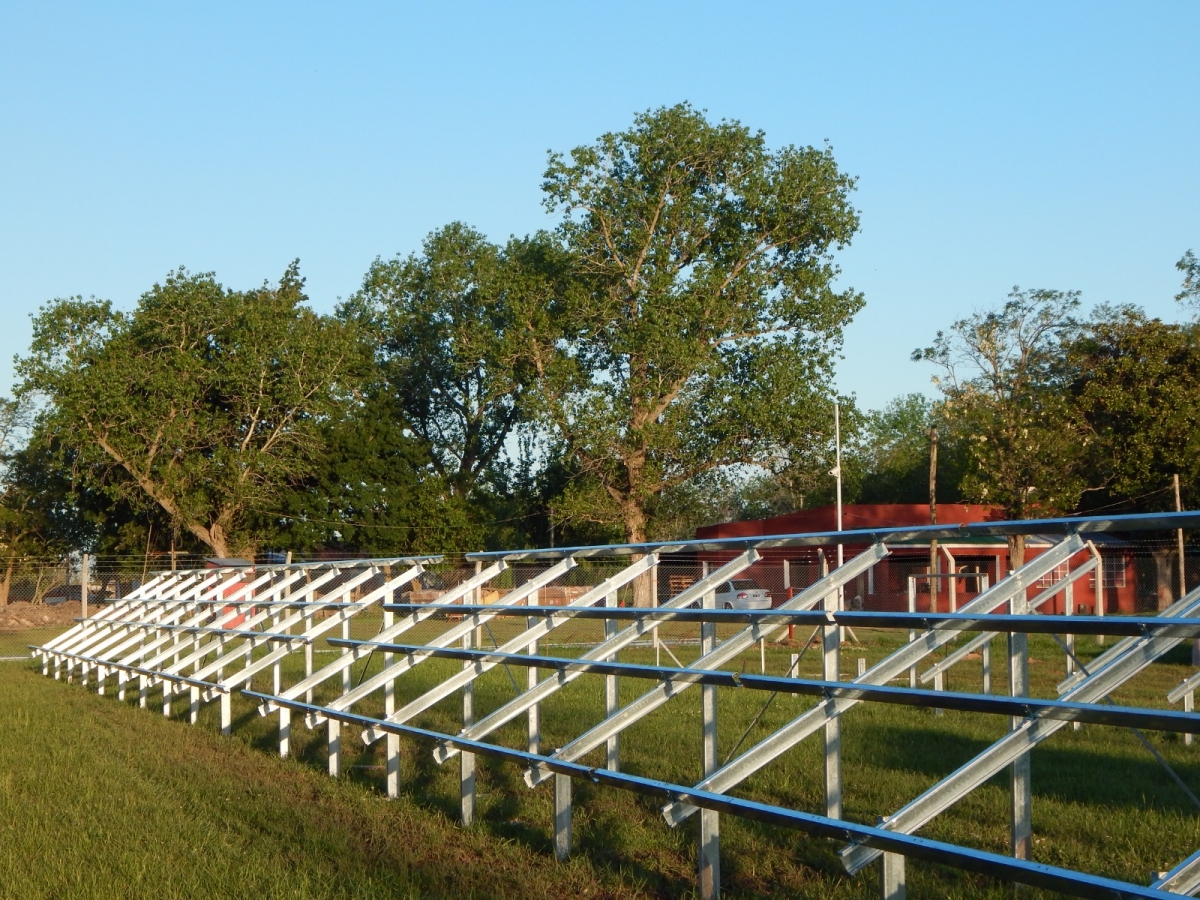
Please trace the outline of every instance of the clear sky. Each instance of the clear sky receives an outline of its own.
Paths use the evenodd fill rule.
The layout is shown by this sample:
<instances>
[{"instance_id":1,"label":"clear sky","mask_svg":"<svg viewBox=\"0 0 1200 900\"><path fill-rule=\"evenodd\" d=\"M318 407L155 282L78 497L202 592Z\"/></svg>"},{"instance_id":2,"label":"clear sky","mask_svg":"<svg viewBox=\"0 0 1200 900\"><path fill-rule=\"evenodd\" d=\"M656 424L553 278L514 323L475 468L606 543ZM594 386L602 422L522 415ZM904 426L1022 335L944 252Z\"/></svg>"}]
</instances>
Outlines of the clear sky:
<instances>
[{"instance_id":1,"label":"clear sky","mask_svg":"<svg viewBox=\"0 0 1200 900\"><path fill-rule=\"evenodd\" d=\"M57 295L96 295L124 307L174 266L212 272L233 288L275 279L298 256L312 302L324 311L355 290L372 258L416 251L427 232L452 220L465 220L498 241L551 224L541 208L540 178L548 148L563 151L629 125L634 112L682 101L764 131L771 145L831 143L840 166L857 177L863 231L841 258L842 282L864 291L868 303L848 332L838 385L870 409L905 391L929 390L929 368L908 361L909 353L959 316L1001 302L1012 286L1083 290L1085 303L1136 302L1163 318L1179 318L1177 261L1189 247L1200 253L1200 3L894 4L641 2L596 4L2 4L0 26L0 391L12 381L8 360L29 344L29 314Z\"/></svg>"}]
</instances>

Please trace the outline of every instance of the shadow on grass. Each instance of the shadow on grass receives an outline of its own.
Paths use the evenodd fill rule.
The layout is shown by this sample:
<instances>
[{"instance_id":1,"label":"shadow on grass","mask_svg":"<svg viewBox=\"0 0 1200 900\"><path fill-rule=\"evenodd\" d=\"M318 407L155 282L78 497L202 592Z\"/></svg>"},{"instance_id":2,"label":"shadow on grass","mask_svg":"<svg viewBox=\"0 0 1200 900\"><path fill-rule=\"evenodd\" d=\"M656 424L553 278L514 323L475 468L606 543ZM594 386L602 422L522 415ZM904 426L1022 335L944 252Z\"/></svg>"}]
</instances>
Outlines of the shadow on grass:
<instances>
[{"instance_id":1,"label":"shadow on grass","mask_svg":"<svg viewBox=\"0 0 1200 900\"><path fill-rule=\"evenodd\" d=\"M1164 768L1128 729L1084 726L1105 737L1103 749L1098 748L1093 735L1087 747L1081 746L1080 736L1066 727L1032 751L1033 790L1035 797L1053 798L1062 802L1102 806L1115 809L1144 809L1148 806L1192 815L1197 813L1196 805L1181 791ZM877 767L942 779L986 750L993 742L955 732L949 727L910 727L876 724L873 728L869 762ZM1170 762L1175 771L1194 792L1200 793L1200 759ZM1161 754L1167 744L1178 744L1178 739L1153 733L1146 736ZM1007 767L989 781L1007 789ZM1119 768L1120 778L1112 777Z\"/></svg>"}]
</instances>

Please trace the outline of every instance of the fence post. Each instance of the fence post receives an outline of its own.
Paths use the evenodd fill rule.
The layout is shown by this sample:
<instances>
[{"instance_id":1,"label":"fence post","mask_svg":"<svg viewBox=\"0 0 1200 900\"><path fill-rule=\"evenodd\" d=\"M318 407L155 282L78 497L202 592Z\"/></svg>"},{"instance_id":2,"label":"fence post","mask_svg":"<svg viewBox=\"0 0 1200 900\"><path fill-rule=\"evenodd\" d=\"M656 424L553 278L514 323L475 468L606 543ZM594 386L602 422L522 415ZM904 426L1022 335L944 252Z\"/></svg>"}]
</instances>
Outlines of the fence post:
<instances>
[{"instance_id":1,"label":"fence post","mask_svg":"<svg viewBox=\"0 0 1200 900\"><path fill-rule=\"evenodd\" d=\"M699 880L699 893L701 900L718 900L720 893L719 816L715 810L702 808L699 814L700 830L698 860ZM715 686L704 684L701 688L702 722L702 750L703 773L706 778L716 771L719 766L717 740L717 695ZM714 622L704 622L701 627L701 656L711 653L716 648L716 627ZM716 602L715 590L704 594L701 604L703 609L714 609ZM703 576L708 575L708 563L703 565Z\"/></svg>"},{"instance_id":2,"label":"fence post","mask_svg":"<svg viewBox=\"0 0 1200 900\"><path fill-rule=\"evenodd\" d=\"M81 566L81 614L84 619L88 618L89 613L88 606L88 587L90 579L89 570L89 554L83 552Z\"/></svg>"}]
</instances>

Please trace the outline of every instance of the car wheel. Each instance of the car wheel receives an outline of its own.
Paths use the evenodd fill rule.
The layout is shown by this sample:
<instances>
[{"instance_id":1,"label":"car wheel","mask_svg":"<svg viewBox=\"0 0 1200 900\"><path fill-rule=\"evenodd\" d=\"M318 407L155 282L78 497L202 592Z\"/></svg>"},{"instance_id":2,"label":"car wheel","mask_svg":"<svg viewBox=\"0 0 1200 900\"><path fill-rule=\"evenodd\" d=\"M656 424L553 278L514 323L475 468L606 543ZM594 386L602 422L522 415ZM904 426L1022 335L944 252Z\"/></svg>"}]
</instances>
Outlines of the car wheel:
<instances>
[{"instance_id":1,"label":"car wheel","mask_svg":"<svg viewBox=\"0 0 1200 900\"><path fill-rule=\"evenodd\" d=\"M723 607L724 609L729 610L733 609L733 604L729 602L725 602Z\"/></svg>"}]
</instances>

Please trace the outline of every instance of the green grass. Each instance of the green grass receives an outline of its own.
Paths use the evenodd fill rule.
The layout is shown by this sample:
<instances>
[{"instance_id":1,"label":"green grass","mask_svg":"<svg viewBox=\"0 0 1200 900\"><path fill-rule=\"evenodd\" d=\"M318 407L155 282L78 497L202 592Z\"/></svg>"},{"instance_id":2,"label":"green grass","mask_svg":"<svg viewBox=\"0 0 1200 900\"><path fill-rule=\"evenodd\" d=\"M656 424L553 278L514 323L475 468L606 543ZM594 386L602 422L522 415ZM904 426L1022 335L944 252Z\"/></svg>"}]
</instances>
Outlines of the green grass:
<instances>
[{"instance_id":1,"label":"green grass","mask_svg":"<svg viewBox=\"0 0 1200 900\"><path fill-rule=\"evenodd\" d=\"M457 827L457 765L436 766L425 744L402 740L403 794L396 802L383 798L382 746L364 747L355 728L343 729L345 778L326 778L325 737L293 719L293 759L277 759L276 717L260 718L247 698L236 697L233 737L217 735L217 708L206 705L196 728L178 720L187 704L177 699L172 720L163 717L156 697L147 712L86 689L42 678L22 663L0 665L0 823L0 897L230 897L581 896L676 897L694 893L694 820L674 831L666 827L653 800L576 782L573 861L558 865L552 858L550 785L528 791L514 765L480 759L478 825L468 830ZM1168 868L1200 846L1199 813L1128 730L1089 726L1077 732L1067 727L1033 752L1035 859L1145 884L1150 870ZM1002 735L1008 723L1000 717L861 704L843 716L845 811L850 819L869 822L898 808ZM849 880L838 862L835 843L723 816L721 828L725 896L874 897L874 871ZM620 739L624 771L687 784L699 780L699 692L688 692L629 729ZM1000 775L929 824L920 834L999 852L1007 851L1008 779ZM739 794L812 812L823 810L820 741L814 736L744 784ZM560 746L604 717L599 678L582 677L542 706L544 748ZM988 879L911 862L908 881L912 897L1009 897L1009 889ZM1148 670L1113 699L1137 705L1165 706L1165 693L1192 670L1182 652ZM756 691L719 690L722 760L769 698ZM1050 697L1063 673L1063 655L1048 638L1031 640L1033 694ZM1195 791L1200 791L1200 746L1186 747L1174 736L1151 734L1150 739ZM430 659L399 680L400 701L417 696L462 664ZM811 699L780 695L765 713L742 749L810 707ZM901 635L863 633L864 646L844 649L843 670L850 677L860 655L872 663L901 644ZM476 699L480 716L511 698L515 689L500 667L478 680ZM459 699L452 697L418 717L414 724L453 733L461 726ZM950 673L949 689L978 690L979 664L967 662ZM791 648L770 646L767 671L784 672ZM524 746L523 719L495 735L503 744ZM623 677L622 700L634 699L650 683ZM800 674L817 675L818 652L808 651ZM633 649L622 660L652 662L652 649ZM302 659L292 658L284 682L302 677ZM499 643L520 625L492 623ZM999 641L994 659L996 690L1003 686ZM699 651L689 644L674 650L686 664ZM758 671L757 649L736 667ZM379 622L362 620L355 636L372 634ZM582 643L594 636L581 622L572 637ZM1099 652L1090 639L1079 639L1081 656ZM359 707L368 714L382 711L375 696ZM432 624L410 642L424 641L442 625ZM341 686L329 684L317 700L335 697ZM511 673L523 685L524 669Z\"/></svg>"}]
</instances>

